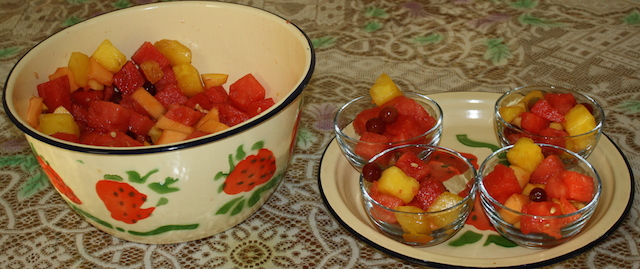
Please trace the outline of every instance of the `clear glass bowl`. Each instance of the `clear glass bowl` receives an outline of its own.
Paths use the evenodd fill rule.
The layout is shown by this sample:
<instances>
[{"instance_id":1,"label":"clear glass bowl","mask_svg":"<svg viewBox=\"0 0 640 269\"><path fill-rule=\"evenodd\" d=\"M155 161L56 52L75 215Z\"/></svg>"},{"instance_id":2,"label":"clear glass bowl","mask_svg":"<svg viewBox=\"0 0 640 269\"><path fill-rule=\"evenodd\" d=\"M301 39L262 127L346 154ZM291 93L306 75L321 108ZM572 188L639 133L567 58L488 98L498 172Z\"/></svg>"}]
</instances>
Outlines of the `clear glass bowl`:
<instances>
[{"instance_id":1,"label":"clear glass bowl","mask_svg":"<svg viewBox=\"0 0 640 269\"><path fill-rule=\"evenodd\" d=\"M504 237L523 247L538 249L549 248L564 243L577 235L588 222L597 207L601 192L601 179L593 166L585 159L579 155L567 149L547 144L539 144L545 154L562 152L559 156L564 164L566 170L582 173L592 178L594 183L593 197L591 201L584 203L583 207L572 213L553 216L542 216L526 214L512 209L497 201L494 197L490 196L485 185L484 178L493 171L495 166L500 163L507 164L506 154L513 146L504 147L490 155L480 166L478 172L478 189L482 207L494 228ZM530 223L523 227L524 222Z\"/></svg>"},{"instance_id":2,"label":"clear glass bowl","mask_svg":"<svg viewBox=\"0 0 640 269\"><path fill-rule=\"evenodd\" d=\"M588 96L576 91L555 86L534 85L530 86L525 86L514 89L502 95L497 101L494 108L495 112L496 130L502 146L513 145L520 137L528 137L532 139L537 143L551 144L565 148L577 153L583 157L587 158L591 153L595 147L601 135L605 117L604 112L598 102ZM590 110L595 120L595 128L589 128L589 130L581 133L570 135L566 132L563 134L559 132L534 133L526 130L518 124L516 120L507 121L500 111L501 108L511 106L517 106L520 101L533 91L539 91L543 93L562 94L573 94L577 104L583 104ZM550 127L557 128L563 124L556 124Z\"/></svg>"},{"instance_id":3,"label":"clear glass bowl","mask_svg":"<svg viewBox=\"0 0 640 269\"><path fill-rule=\"evenodd\" d=\"M436 160L447 166L457 167L459 173L443 182L447 189L446 193L441 194L431 204L428 209L417 210L417 206L413 201L400 207L389 208L384 201L379 202L372 196L379 197L380 190L377 195L372 189L374 182L366 180L361 172L360 183L364 206L369 218L377 229L383 234L401 243L413 246L431 246L439 244L447 240L457 233L464 225L474 205L476 190L475 178L476 174L476 169L465 157L450 149L424 144L409 144L389 149L375 156L370 162L379 165L383 170L395 165L402 154L409 151L413 153L420 159L425 162ZM430 179L441 178L433 175ZM421 178L420 182L428 179Z\"/></svg>"},{"instance_id":4,"label":"clear glass bowl","mask_svg":"<svg viewBox=\"0 0 640 269\"><path fill-rule=\"evenodd\" d=\"M369 95L357 98L347 103L339 109L334 118L334 129L339 147L350 163L356 170L360 171L363 166L375 155L385 150L396 146L408 144L421 144L438 145L441 137L443 121L443 114L439 105L432 99L424 95L413 93L406 93L403 95L418 102L435 121L434 125L427 131L415 136L398 141L384 143L368 142L360 140L360 136L356 132L353 123L359 113L367 109L373 108L376 106ZM360 154L359 148L367 148L367 154Z\"/></svg>"}]
</instances>

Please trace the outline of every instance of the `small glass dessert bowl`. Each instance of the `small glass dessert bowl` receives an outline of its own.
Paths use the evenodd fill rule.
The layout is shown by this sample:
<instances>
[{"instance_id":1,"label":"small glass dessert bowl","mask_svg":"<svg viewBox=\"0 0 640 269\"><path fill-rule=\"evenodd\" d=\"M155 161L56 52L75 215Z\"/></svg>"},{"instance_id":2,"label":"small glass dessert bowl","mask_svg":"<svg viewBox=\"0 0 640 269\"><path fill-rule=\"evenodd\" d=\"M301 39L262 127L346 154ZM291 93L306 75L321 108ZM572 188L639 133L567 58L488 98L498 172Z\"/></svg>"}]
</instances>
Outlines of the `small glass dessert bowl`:
<instances>
[{"instance_id":1,"label":"small glass dessert bowl","mask_svg":"<svg viewBox=\"0 0 640 269\"><path fill-rule=\"evenodd\" d=\"M402 93L404 94L378 106L369 95L357 98L343 105L334 117L334 129L340 149L353 167L360 171L365 164L375 155L387 149L404 144L423 144L438 145L442 131L443 114L439 105L433 100L427 96L415 93Z\"/></svg>"},{"instance_id":2,"label":"small glass dessert bowl","mask_svg":"<svg viewBox=\"0 0 640 269\"><path fill-rule=\"evenodd\" d=\"M502 146L513 145L520 137L529 137L537 143L551 144L568 149L585 158L589 156L595 147L601 135L605 116L602 108L594 99L576 91L554 86L544 86L535 85L516 88L502 95L495 104L495 115L496 127Z\"/></svg>"},{"instance_id":3,"label":"small glass dessert bowl","mask_svg":"<svg viewBox=\"0 0 640 269\"><path fill-rule=\"evenodd\" d=\"M482 207L494 228L504 237L523 247L538 249L554 247L569 240L578 234L588 222L597 206L601 192L601 180L593 166L579 155L564 148L548 144L536 144L529 138L522 138L514 145L505 147L493 153L480 166L478 172L478 189Z\"/></svg>"},{"instance_id":4,"label":"small glass dessert bowl","mask_svg":"<svg viewBox=\"0 0 640 269\"><path fill-rule=\"evenodd\" d=\"M377 229L386 236L404 244L415 246L433 246L448 240L463 227L473 207L476 190L475 178L476 174L475 167L462 155L450 149L424 144L410 144L387 149L373 158L363 167L360 179L360 184L364 207L369 218Z\"/></svg>"}]
</instances>

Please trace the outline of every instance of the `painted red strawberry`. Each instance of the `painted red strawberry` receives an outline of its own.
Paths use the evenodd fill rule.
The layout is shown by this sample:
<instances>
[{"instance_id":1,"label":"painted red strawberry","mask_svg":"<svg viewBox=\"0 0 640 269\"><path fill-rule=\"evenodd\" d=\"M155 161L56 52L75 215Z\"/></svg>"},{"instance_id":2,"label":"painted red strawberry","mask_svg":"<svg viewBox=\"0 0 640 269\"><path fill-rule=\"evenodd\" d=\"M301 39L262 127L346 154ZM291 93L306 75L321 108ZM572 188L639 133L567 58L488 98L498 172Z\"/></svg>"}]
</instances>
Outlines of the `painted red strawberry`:
<instances>
[{"instance_id":1,"label":"painted red strawberry","mask_svg":"<svg viewBox=\"0 0 640 269\"><path fill-rule=\"evenodd\" d=\"M133 224L150 216L155 209L155 207L145 208L140 208L147 201L147 195L141 193L127 183L109 180L101 180L96 185L97 194L111 213L112 218L129 224Z\"/></svg>"},{"instance_id":2,"label":"painted red strawberry","mask_svg":"<svg viewBox=\"0 0 640 269\"><path fill-rule=\"evenodd\" d=\"M258 186L268 181L275 174L276 168L276 158L270 150L264 148L259 150L257 155L251 155L239 162L233 170L227 177L224 184L225 184L223 191L228 194L236 194L249 191Z\"/></svg>"},{"instance_id":3,"label":"painted red strawberry","mask_svg":"<svg viewBox=\"0 0 640 269\"><path fill-rule=\"evenodd\" d=\"M77 204L82 204L81 200L77 197L73 191L66 185L60 176L39 156L37 156L37 159L43 169L43 170L50 180L52 184L60 193L66 197L71 201Z\"/></svg>"}]
</instances>

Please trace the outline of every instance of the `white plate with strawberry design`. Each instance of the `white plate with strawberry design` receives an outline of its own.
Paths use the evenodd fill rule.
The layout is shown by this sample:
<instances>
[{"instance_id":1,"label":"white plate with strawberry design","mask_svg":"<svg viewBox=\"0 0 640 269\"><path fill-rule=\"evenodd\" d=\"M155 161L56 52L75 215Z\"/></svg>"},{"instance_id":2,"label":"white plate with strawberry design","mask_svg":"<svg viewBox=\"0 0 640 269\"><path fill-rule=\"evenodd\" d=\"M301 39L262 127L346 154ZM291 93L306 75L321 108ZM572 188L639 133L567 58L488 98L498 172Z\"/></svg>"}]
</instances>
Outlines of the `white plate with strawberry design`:
<instances>
[{"instance_id":1,"label":"white plate with strawberry design","mask_svg":"<svg viewBox=\"0 0 640 269\"><path fill-rule=\"evenodd\" d=\"M604 134L594 151L588 159L597 170L603 181L603 191L599 205L590 221L581 233L567 243L545 250L534 250L517 246L480 223L468 224L450 240L437 246L420 248L401 244L381 234L369 220L362 204L359 189L359 174L350 165L341 152L335 140L330 143L322 158L319 170L319 184L322 197L329 210L340 224L358 238L386 254L417 264L442 268L461 267L487 268L538 267L548 265L573 257L595 246L609 236L620 224L630 209L634 194L634 184L631 169L625 157L612 141ZM494 128L493 106L501 94L478 92L466 92L464 93L443 93L428 95L440 105L444 113L444 128L440 145L462 152L474 154L481 163L499 144Z\"/></svg>"}]
</instances>

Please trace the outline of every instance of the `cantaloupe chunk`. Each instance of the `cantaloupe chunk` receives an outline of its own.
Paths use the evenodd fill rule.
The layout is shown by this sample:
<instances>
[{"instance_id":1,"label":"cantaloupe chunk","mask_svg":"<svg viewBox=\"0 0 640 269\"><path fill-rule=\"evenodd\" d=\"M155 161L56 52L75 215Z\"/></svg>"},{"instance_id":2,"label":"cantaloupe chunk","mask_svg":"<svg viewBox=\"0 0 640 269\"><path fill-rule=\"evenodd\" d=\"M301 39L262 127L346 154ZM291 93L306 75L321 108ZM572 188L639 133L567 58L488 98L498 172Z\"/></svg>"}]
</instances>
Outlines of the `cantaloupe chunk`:
<instances>
[{"instance_id":1,"label":"cantaloupe chunk","mask_svg":"<svg viewBox=\"0 0 640 269\"><path fill-rule=\"evenodd\" d=\"M204 87L202 84L200 76L198 71L195 67L188 63L186 63L171 67L174 73L177 81L177 85L184 95L188 97L192 97L198 93L204 92Z\"/></svg>"},{"instance_id":2,"label":"cantaloupe chunk","mask_svg":"<svg viewBox=\"0 0 640 269\"><path fill-rule=\"evenodd\" d=\"M515 175L521 188L524 188L529 182L531 173L528 172L522 168L516 165L510 165L509 168L510 168L514 171L514 175Z\"/></svg>"},{"instance_id":3,"label":"cantaloupe chunk","mask_svg":"<svg viewBox=\"0 0 640 269\"><path fill-rule=\"evenodd\" d=\"M68 67L71 71L73 75L75 81L78 86L83 87L87 86L87 83L89 79L89 75L90 63L89 56L86 55L80 52L72 52L68 62Z\"/></svg>"},{"instance_id":4,"label":"cantaloupe chunk","mask_svg":"<svg viewBox=\"0 0 640 269\"><path fill-rule=\"evenodd\" d=\"M130 96L139 103L154 119L158 119L167 112L162 104L152 95L143 88L139 88Z\"/></svg>"},{"instance_id":5,"label":"cantaloupe chunk","mask_svg":"<svg viewBox=\"0 0 640 269\"><path fill-rule=\"evenodd\" d=\"M202 124L197 128L197 130L209 133L215 133L229 128L230 127L221 122L213 119L209 119Z\"/></svg>"},{"instance_id":6,"label":"cantaloupe chunk","mask_svg":"<svg viewBox=\"0 0 640 269\"><path fill-rule=\"evenodd\" d=\"M201 77L206 89L208 89L215 86L220 86L224 85L227 82L228 78L228 74L210 73L208 74L202 74Z\"/></svg>"},{"instance_id":7,"label":"cantaloupe chunk","mask_svg":"<svg viewBox=\"0 0 640 269\"><path fill-rule=\"evenodd\" d=\"M106 69L112 73L116 73L124 66L127 61L127 57L118 49L112 44L110 40L105 39L96 49L91 56L93 58L101 65Z\"/></svg>"},{"instance_id":8,"label":"cantaloupe chunk","mask_svg":"<svg viewBox=\"0 0 640 269\"><path fill-rule=\"evenodd\" d=\"M39 124L39 116L42 114L43 100L42 98L34 96L32 96L29 101L29 104L26 117L26 120L29 125L34 128L37 128Z\"/></svg>"},{"instance_id":9,"label":"cantaloupe chunk","mask_svg":"<svg viewBox=\"0 0 640 269\"><path fill-rule=\"evenodd\" d=\"M159 63L153 60L149 60L149 61L142 62L139 66L144 76L150 83L154 84L160 80L164 75L164 73Z\"/></svg>"},{"instance_id":10,"label":"cantaloupe chunk","mask_svg":"<svg viewBox=\"0 0 640 269\"><path fill-rule=\"evenodd\" d=\"M513 194L505 201L504 206L517 212L521 212L523 205L530 201L529 200L528 196L518 193ZM504 221L512 225L520 221L520 216L512 212L510 212L504 209L500 209L498 212Z\"/></svg>"},{"instance_id":11,"label":"cantaloupe chunk","mask_svg":"<svg viewBox=\"0 0 640 269\"><path fill-rule=\"evenodd\" d=\"M92 57L89 58L90 66L88 75L89 79L90 80L94 80L99 83L105 86L111 86L113 83L113 75L110 71L105 68Z\"/></svg>"},{"instance_id":12,"label":"cantaloupe chunk","mask_svg":"<svg viewBox=\"0 0 640 269\"><path fill-rule=\"evenodd\" d=\"M369 91L370 95L372 98L374 103L378 106L380 106L398 96L404 95L402 92L393 81L387 74L383 73L377 78L375 82L372 86Z\"/></svg>"},{"instance_id":13,"label":"cantaloupe chunk","mask_svg":"<svg viewBox=\"0 0 640 269\"><path fill-rule=\"evenodd\" d=\"M155 125L154 126L161 129L165 131L170 130L184 133L188 135L195 131L195 128L190 126L185 125L181 123L168 118L165 116L161 116L157 121Z\"/></svg>"},{"instance_id":14,"label":"cantaloupe chunk","mask_svg":"<svg viewBox=\"0 0 640 269\"><path fill-rule=\"evenodd\" d=\"M201 125L205 123L207 121L212 119L216 121L220 121L219 115L219 111L217 108L213 107L199 120L199 122L195 124L196 129L199 129Z\"/></svg>"},{"instance_id":15,"label":"cantaloupe chunk","mask_svg":"<svg viewBox=\"0 0 640 269\"><path fill-rule=\"evenodd\" d=\"M171 130L164 130L156 142L156 145L166 144L178 142L185 140L188 136L189 134L184 133L182 132Z\"/></svg>"},{"instance_id":16,"label":"cantaloupe chunk","mask_svg":"<svg viewBox=\"0 0 640 269\"><path fill-rule=\"evenodd\" d=\"M190 64L192 59L192 54L190 49L179 42L175 40L162 39L154 43L154 45L170 62L171 66L175 66L183 64Z\"/></svg>"}]
</instances>

